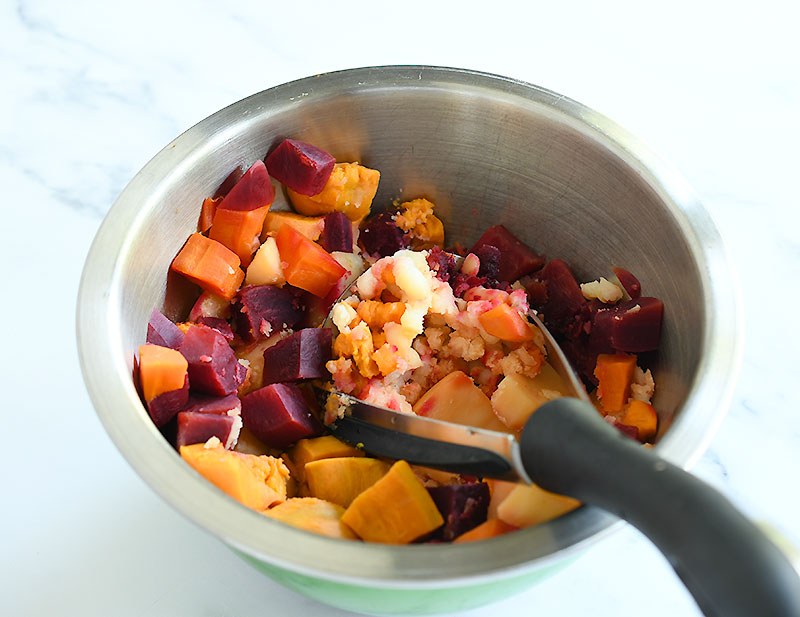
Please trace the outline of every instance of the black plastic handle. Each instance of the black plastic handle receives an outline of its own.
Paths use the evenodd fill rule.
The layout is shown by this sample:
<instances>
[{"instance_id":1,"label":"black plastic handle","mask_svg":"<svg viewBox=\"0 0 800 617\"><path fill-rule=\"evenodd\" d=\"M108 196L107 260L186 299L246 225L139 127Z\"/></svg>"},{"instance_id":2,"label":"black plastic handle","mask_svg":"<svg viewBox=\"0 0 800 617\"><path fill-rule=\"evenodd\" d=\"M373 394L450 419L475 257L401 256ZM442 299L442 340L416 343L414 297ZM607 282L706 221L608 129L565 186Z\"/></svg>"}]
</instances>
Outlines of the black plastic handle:
<instances>
[{"instance_id":1,"label":"black plastic handle","mask_svg":"<svg viewBox=\"0 0 800 617\"><path fill-rule=\"evenodd\" d=\"M570 496L608 511L628 521L649 537L667 558L694 598L705 615L731 617L779 617L800 616L800 578L788 560L767 537L715 489L624 436L602 419L591 405L577 399L563 398L546 403L533 414L524 428L520 440L522 460L526 470L535 483L548 490Z\"/></svg>"}]
</instances>

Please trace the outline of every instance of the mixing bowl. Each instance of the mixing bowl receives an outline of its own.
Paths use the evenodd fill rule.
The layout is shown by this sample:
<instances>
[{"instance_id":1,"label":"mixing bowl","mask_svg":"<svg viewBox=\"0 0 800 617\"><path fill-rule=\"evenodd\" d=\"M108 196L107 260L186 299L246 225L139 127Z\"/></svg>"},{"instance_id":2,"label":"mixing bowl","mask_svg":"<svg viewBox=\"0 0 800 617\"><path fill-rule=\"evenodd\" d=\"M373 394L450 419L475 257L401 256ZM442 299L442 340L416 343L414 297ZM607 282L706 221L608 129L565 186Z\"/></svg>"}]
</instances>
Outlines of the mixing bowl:
<instances>
[{"instance_id":1,"label":"mixing bowl","mask_svg":"<svg viewBox=\"0 0 800 617\"><path fill-rule=\"evenodd\" d=\"M537 251L567 259L581 281L609 275L611 266L624 266L639 278L646 294L661 298L665 305L661 350L650 362L658 389L654 401L661 416L657 452L678 465L689 467L702 454L730 401L742 349L741 308L730 263L714 224L683 179L632 135L600 114L559 94L512 79L466 70L418 66L358 68L306 78L265 90L219 111L182 134L156 155L124 189L102 224L87 258L78 301L78 343L85 383L102 422L122 454L149 485L177 510L231 547L252 565L286 586L324 602L350 610L388 614L453 612L504 598L564 566L584 548L614 528L617 519L587 506L548 523L487 541L454 545L391 546L335 540L289 527L243 507L204 480L184 462L151 423L131 380L135 349L144 342L150 311L159 306L173 319L184 319L192 291L166 275L171 261L196 225L201 203L237 165L248 166L286 136L317 144L342 161L358 160L382 173L373 209L385 207L394 200L424 196L435 202L450 242L470 246L487 227L502 223ZM280 193L273 209L286 209L286 199Z\"/></svg>"}]
</instances>

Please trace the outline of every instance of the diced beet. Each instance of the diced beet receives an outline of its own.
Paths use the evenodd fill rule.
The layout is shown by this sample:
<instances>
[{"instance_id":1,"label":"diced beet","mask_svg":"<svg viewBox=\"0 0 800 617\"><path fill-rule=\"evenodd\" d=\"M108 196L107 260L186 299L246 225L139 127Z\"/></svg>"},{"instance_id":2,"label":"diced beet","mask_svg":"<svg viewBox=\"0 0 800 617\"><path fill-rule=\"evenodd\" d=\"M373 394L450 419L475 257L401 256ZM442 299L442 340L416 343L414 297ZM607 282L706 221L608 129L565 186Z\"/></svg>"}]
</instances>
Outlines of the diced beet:
<instances>
[{"instance_id":1,"label":"diced beet","mask_svg":"<svg viewBox=\"0 0 800 617\"><path fill-rule=\"evenodd\" d=\"M450 541L480 524L486 521L490 496L488 484L481 482L474 483L431 487L427 489L445 521L444 525L440 530L441 538L445 541Z\"/></svg>"},{"instance_id":2,"label":"diced beet","mask_svg":"<svg viewBox=\"0 0 800 617\"><path fill-rule=\"evenodd\" d=\"M230 191L243 176L244 172L243 166L239 165L231 171L231 172L220 185L212 197L215 199L226 196Z\"/></svg>"},{"instance_id":3,"label":"diced beet","mask_svg":"<svg viewBox=\"0 0 800 617\"><path fill-rule=\"evenodd\" d=\"M637 278L627 270L617 267L612 267L612 270L625 290L632 299L636 299L640 297L641 293L641 284Z\"/></svg>"},{"instance_id":4,"label":"diced beet","mask_svg":"<svg viewBox=\"0 0 800 617\"><path fill-rule=\"evenodd\" d=\"M638 427L624 424L615 420L612 424L616 429L620 431L625 436L635 440L640 441L639 435L639 431Z\"/></svg>"},{"instance_id":5,"label":"diced beet","mask_svg":"<svg viewBox=\"0 0 800 617\"><path fill-rule=\"evenodd\" d=\"M274 192L267 169L262 161L258 160L251 166L217 206L217 210L227 210L248 211L257 209L271 204L274 200Z\"/></svg>"},{"instance_id":6,"label":"diced beet","mask_svg":"<svg viewBox=\"0 0 800 617\"><path fill-rule=\"evenodd\" d=\"M238 293L235 300L233 313L237 328L237 332L244 340L254 340L262 338L271 333L294 327L303 317L303 306L299 295L286 288L281 288L269 285L252 285L243 287Z\"/></svg>"},{"instance_id":7,"label":"diced beet","mask_svg":"<svg viewBox=\"0 0 800 617\"><path fill-rule=\"evenodd\" d=\"M301 439L312 437L321 433L323 428L319 421L312 414L299 388L293 384L271 384L242 397L242 418L244 426L266 445L277 448L284 448Z\"/></svg>"},{"instance_id":8,"label":"diced beet","mask_svg":"<svg viewBox=\"0 0 800 617\"><path fill-rule=\"evenodd\" d=\"M221 415L184 411L177 413L177 426L176 447L201 443L205 443L212 437L217 437L222 443L226 449L230 449L236 443L241 426L241 419L237 416Z\"/></svg>"},{"instance_id":9,"label":"diced beet","mask_svg":"<svg viewBox=\"0 0 800 617\"><path fill-rule=\"evenodd\" d=\"M147 404L148 412L154 423L159 428L167 424L186 404L189 394L189 377L187 376L184 381L183 388L162 393L154 398Z\"/></svg>"},{"instance_id":10,"label":"diced beet","mask_svg":"<svg viewBox=\"0 0 800 617\"><path fill-rule=\"evenodd\" d=\"M444 282L448 282L457 273L458 269L453 255L443 250L435 245L429 252L427 258L428 265L435 274L438 279Z\"/></svg>"},{"instance_id":11,"label":"diced beet","mask_svg":"<svg viewBox=\"0 0 800 617\"><path fill-rule=\"evenodd\" d=\"M335 252L333 251L353 253L353 225L349 218L342 212L336 211L326 215L324 219L324 227L319 242L324 249L329 252Z\"/></svg>"},{"instance_id":12,"label":"diced beet","mask_svg":"<svg viewBox=\"0 0 800 617\"><path fill-rule=\"evenodd\" d=\"M178 350L183 340L184 336L183 332L171 321L155 308L150 317L148 325L146 343L170 348Z\"/></svg>"},{"instance_id":13,"label":"diced beet","mask_svg":"<svg viewBox=\"0 0 800 617\"><path fill-rule=\"evenodd\" d=\"M223 336L214 330L205 326L191 326L185 335L184 340L179 350L188 361L188 372L192 390L198 392L214 395L223 396L235 393L244 380L242 372L243 367L237 360L231 348Z\"/></svg>"},{"instance_id":14,"label":"diced beet","mask_svg":"<svg viewBox=\"0 0 800 617\"><path fill-rule=\"evenodd\" d=\"M501 256L500 250L494 246L487 243L476 248L476 255L480 261L480 267L478 273L479 276L483 276L492 279L496 279L500 278L499 276Z\"/></svg>"},{"instance_id":15,"label":"diced beet","mask_svg":"<svg viewBox=\"0 0 800 617\"><path fill-rule=\"evenodd\" d=\"M488 228L470 251L480 256L481 246L490 245L500 250L500 260L497 279L511 283L525 275L540 269L545 263L544 257L536 253L520 241L506 228L502 224Z\"/></svg>"},{"instance_id":16,"label":"diced beet","mask_svg":"<svg viewBox=\"0 0 800 617\"><path fill-rule=\"evenodd\" d=\"M540 307L546 303L548 298L547 293L547 285L542 281L529 276L527 276L520 279L521 284L523 285L528 295L529 303L531 306Z\"/></svg>"},{"instance_id":17,"label":"diced beet","mask_svg":"<svg viewBox=\"0 0 800 617\"><path fill-rule=\"evenodd\" d=\"M283 382L290 382L330 376L324 365L331 358L332 350L332 332L330 328L307 328L298 331L265 350L264 355L263 384L269 384Z\"/></svg>"},{"instance_id":18,"label":"diced beet","mask_svg":"<svg viewBox=\"0 0 800 617\"><path fill-rule=\"evenodd\" d=\"M359 234L359 241L365 252L372 256L386 257L393 254L399 250L410 247L410 240L408 234L402 230L396 225L394 212L384 211L369 219Z\"/></svg>"},{"instance_id":19,"label":"diced beet","mask_svg":"<svg viewBox=\"0 0 800 617\"><path fill-rule=\"evenodd\" d=\"M270 175L294 191L303 195L311 196L316 195L322 191L332 172L335 162L335 158L327 152L311 144L291 139L285 139L266 157L265 162Z\"/></svg>"},{"instance_id":20,"label":"diced beet","mask_svg":"<svg viewBox=\"0 0 800 617\"><path fill-rule=\"evenodd\" d=\"M231 306L230 301L209 292L203 292L192 307L188 317L188 321L193 322L197 322L202 317L213 317L225 319L230 318Z\"/></svg>"},{"instance_id":21,"label":"diced beet","mask_svg":"<svg viewBox=\"0 0 800 617\"><path fill-rule=\"evenodd\" d=\"M583 320L587 321L590 317L588 304L582 293L580 288L568 265L562 259L553 259L538 273L536 278L545 283L547 302L541 307L547 327L558 333L574 337L582 328Z\"/></svg>"},{"instance_id":22,"label":"diced beet","mask_svg":"<svg viewBox=\"0 0 800 617\"><path fill-rule=\"evenodd\" d=\"M197 323L213 329L220 333L230 344L234 339L234 335L230 325L224 318L202 316L198 318Z\"/></svg>"},{"instance_id":23,"label":"diced beet","mask_svg":"<svg viewBox=\"0 0 800 617\"><path fill-rule=\"evenodd\" d=\"M241 411L241 402L237 394L232 394L225 396L207 396L191 394L183 410L187 412L223 415L240 415Z\"/></svg>"},{"instance_id":24,"label":"diced beet","mask_svg":"<svg viewBox=\"0 0 800 617\"><path fill-rule=\"evenodd\" d=\"M622 352L637 353L655 350L659 347L663 307L663 303L656 298L648 297L641 297L618 305L611 309L613 313L610 335L610 343L615 350Z\"/></svg>"}]
</instances>

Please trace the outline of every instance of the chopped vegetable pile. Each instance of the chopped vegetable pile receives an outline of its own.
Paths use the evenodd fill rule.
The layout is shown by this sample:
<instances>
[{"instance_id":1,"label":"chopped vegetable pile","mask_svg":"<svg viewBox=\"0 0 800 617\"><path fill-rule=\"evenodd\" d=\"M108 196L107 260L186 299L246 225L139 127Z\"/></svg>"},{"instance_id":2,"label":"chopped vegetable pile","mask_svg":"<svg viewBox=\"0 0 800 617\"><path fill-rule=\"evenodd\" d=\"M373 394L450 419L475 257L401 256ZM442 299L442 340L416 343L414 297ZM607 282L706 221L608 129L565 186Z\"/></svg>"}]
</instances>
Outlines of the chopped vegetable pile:
<instances>
[{"instance_id":1,"label":"chopped vegetable pile","mask_svg":"<svg viewBox=\"0 0 800 617\"><path fill-rule=\"evenodd\" d=\"M655 385L651 373L639 364L638 355L658 349L663 305L658 299L641 295L641 283L627 270L612 267L613 276L579 284L563 259L545 259L501 225L490 227L469 251L456 244L445 252L445 228L430 200L420 197L370 214L381 173L355 162L337 163L332 155L313 145L288 138L245 171L238 167L200 207L197 232L189 236L170 268L198 286L198 299L177 324L154 309L136 362L139 391L154 424L198 473L240 503L286 524L341 539L398 544L417 542L465 542L486 539L549 520L576 508L580 503L537 487L459 475L372 457L326 433L325 425L340 413L333 397L326 409L318 409L308 383L318 379L367 401L404 412L515 434L542 403L565 394L565 386L547 362L541 334L525 316L535 309L558 339L590 391L599 413L630 438L649 444L656 438L659 418L651 403ZM283 185L294 212L272 212L275 181ZM330 312L336 330L319 327Z\"/></svg>"}]
</instances>

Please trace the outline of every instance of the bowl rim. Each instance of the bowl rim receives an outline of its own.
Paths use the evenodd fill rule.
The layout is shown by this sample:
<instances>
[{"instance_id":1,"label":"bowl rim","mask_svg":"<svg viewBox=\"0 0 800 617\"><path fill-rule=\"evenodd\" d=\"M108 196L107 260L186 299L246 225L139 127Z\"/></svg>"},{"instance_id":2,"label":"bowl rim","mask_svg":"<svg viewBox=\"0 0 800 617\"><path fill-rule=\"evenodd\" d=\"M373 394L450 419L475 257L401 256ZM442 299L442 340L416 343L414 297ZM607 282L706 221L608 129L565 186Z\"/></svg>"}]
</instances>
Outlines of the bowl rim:
<instances>
[{"instance_id":1,"label":"bowl rim","mask_svg":"<svg viewBox=\"0 0 800 617\"><path fill-rule=\"evenodd\" d=\"M705 288L704 309L710 318L701 345L700 366L680 413L656 447L660 455L687 469L703 454L730 404L742 357L743 323L741 297L731 259L713 220L680 174L633 135L604 116L567 97L521 80L473 70L422 65L395 65L347 69L294 80L251 95L212 114L171 141L142 168L119 195L100 226L86 259L77 301L77 342L81 367L87 390L99 417L118 449L147 484L185 516L229 545L257 559L297 573L335 582L390 588L432 588L489 581L537 569L580 551L620 527L616 518L588 505L547 523L484 542L449 545L394 546L333 540L278 523L242 506L204 480L181 459L150 422L134 388L124 357L117 310L120 300L118 271L130 237L147 213L146 201L154 202L172 177L193 164L212 140L224 139L224 127L251 121L254 114L275 113L300 98L309 99L390 88L459 89L505 99L551 112L585 133L634 169L668 207L693 250Z\"/></svg>"}]
</instances>

